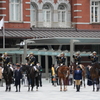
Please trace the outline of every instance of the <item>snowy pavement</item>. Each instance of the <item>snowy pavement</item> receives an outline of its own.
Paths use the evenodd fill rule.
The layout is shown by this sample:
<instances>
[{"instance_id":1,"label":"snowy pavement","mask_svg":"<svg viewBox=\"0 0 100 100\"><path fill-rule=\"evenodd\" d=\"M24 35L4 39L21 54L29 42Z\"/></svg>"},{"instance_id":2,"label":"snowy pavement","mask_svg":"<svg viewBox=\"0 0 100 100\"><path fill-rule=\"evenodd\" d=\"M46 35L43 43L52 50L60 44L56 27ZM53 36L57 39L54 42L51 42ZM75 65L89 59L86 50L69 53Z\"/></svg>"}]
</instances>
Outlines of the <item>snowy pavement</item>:
<instances>
[{"instance_id":1,"label":"snowy pavement","mask_svg":"<svg viewBox=\"0 0 100 100\"><path fill-rule=\"evenodd\" d=\"M2 87L0 87L0 100L99 100L100 98L100 91L98 92L92 92L92 86L86 86L86 88L81 87L81 88L80 92L76 92L76 90L72 88L74 87L72 86L67 86L68 90L69 91L63 92L65 91L60 92L60 90L59 86L54 87L48 80L42 79L43 81L43 87L39 87L39 89L37 92L35 87L33 92L28 92L27 89L28 88L23 85L21 87L21 92L15 92L15 87L12 83L12 88L11 92L5 92L5 85Z\"/></svg>"}]
</instances>

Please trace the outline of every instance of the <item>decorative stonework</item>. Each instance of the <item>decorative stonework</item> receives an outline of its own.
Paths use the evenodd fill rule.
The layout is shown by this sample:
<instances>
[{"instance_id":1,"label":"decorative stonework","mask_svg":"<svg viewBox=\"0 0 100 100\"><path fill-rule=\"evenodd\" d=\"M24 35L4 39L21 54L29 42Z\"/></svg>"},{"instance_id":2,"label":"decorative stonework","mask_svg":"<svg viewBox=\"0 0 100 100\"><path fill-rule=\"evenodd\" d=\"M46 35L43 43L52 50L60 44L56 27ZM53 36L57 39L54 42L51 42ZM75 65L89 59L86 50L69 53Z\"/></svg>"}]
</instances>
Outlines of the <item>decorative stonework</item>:
<instances>
[{"instance_id":1,"label":"decorative stonework","mask_svg":"<svg viewBox=\"0 0 100 100\"><path fill-rule=\"evenodd\" d=\"M77 3L75 4L73 5L75 6L81 6L83 4Z\"/></svg>"},{"instance_id":2,"label":"decorative stonework","mask_svg":"<svg viewBox=\"0 0 100 100\"><path fill-rule=\"evenodd\" d=\"M0 1L0 3L6 3L6 1Z\"/></svg>"},{"instance_id":3,"label":"decorative stonework","mask_svg":"<svg viewBox=\"0 0 100 100\"><path fill-rule=\"evenodd\" d=\"M58 3L63 3L61 2L65 3L69 3L69 0L58 0Z\"/></svg>"},{"instance_id":4,"label":"decorative stonework","mask_svg":"<svg viewBox=\"0 0 100 100\"><path fill-rule=\"evenodd\" d=\"M82 18L82 16L74 16L74 18Z\"/></svg>"},{"instance_id":5,"label":"decorative stonework","mask_svg":"<svg viewBox=\"0 0 100 100\"><path fill-rule=\"evenodd\" d=\"M42 3L42 0L37 1L40 3Z\"/></svg>"},{"instance_id":6,"label":"decorative stonework","mask_svg":"<svg viewBox=\"0 0 100 100\"><path fill-rule=\"evenodd\" d=\"M58 1L59 0L54 0L55 5Z\"/></svg>"},{"instance_id":7,"label":"decorative stonework","mask_svg":"<svg viewBox=\"0 0 100 100\"><path fill-rule=\"evenodd\" d=\"M0 6L0 10L6 10L6 8L1 8Z\"/></svg>"},{"instance_id":8,"label":"decorative stonework","mask_svg":"<svg viewBox=\"0 0 100 100\"><path fill-rule=\"evenodd\" d=\"M82 12L82 10L74 10L74 12Z\"/></svg>"},{"instance_id":9,"label":"decorative stonework","mask_svg":"<svg viewBox=\"0 0 100 100\"><path fill-rule=\"evenodd\" d=\"M35 26L38 27L71 27L71 6L69 2L69 0L30 0L30 4L33 3L37 6L38 10L37 8L37 12L38 12L36 17L37 19L36 23L34 23ZM58 12L59 8L58 10L59 5L60 5L63 4L66 8L66 22L62 23L64 22L59 22L58 19ZM46 5L47 5L47 4L51 7L50 12L51 15L49 16L51 16L50 21L51 22L46 22L44 21L43 10L43 6ZM33 25L33 22L31 22L31 27Z\"/></svg>"}]
</instances>

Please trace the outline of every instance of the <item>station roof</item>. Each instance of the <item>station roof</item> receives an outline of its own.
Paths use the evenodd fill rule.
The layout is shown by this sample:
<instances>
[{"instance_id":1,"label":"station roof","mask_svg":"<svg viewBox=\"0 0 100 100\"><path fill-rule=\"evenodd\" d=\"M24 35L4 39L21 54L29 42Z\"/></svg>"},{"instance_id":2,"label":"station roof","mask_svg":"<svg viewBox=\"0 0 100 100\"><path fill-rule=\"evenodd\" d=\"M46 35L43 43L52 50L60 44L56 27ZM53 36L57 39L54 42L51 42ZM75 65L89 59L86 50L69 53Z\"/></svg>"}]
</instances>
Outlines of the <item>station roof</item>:
<instances>
[{"instance_id":1,"label":"station roof","mask_svg":"<svg viewBox=\"0 0 100 100\"><path fill-rule=\"evenodd\" d=\"M44 43L45 44L52 44L56 45L57 43L57 45L62 44L69 44L71 39L76 39L80 41L81 42L77 42L77 44L100 44L100 30L80 30L73 28L35 28L31 29L5 29L5 37L8 38L16 38L31 39L36 42L35 43L37 45L41 44L40 45ZM4 36L3 35L1 30L0 33L0 37Z\"/></svg>"},{"instance_id":2,"label":"station roof","mask_svg":"<svg viewBox=\"0 0 100 100\"><path fill-rule=\"evenodd\" d=\"M74 38L100 38L100 30L80 30L73 28L35 28L31 29L5 29L5 34L6 38L28 38L26 39L31 38L48 38L59 37ZM0 37L1 37L3 36L2 31L0 31Z\"/></svg>"}]
</instances>

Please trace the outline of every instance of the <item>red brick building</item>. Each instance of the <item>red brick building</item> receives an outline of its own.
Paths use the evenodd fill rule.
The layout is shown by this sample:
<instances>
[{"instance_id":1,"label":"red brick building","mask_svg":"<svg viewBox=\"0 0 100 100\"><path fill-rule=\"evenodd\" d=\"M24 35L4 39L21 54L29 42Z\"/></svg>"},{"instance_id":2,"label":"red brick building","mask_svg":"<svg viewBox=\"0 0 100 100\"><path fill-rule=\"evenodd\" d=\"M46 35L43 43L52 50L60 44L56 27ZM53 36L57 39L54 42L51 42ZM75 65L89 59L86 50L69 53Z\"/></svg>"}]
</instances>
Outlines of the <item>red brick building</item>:
<instances>
[{"instance_id":1,"label":"red brick building","mask_svg":"<svg viewBox=\"0 0 100 100\"><path fill-rule=\"evenodd\" d=\"M100 12L99 14L100 10L100 0L71 0L72 2L71 7L72 5L71 15L72 13L72 23L75 23L75 28L80 29L95 30L100 30Z\"/></svg>"},{"instance_id":2,"label":"red brick building","mask_svg":"<svg viewBox=\"0 0 100 100\"><path fill-rule=\"evenodd\" d=\"M100 0L0 0L0 21L4 16L5 35L6 40L5 47L8 48L17 48L16 44L17 44L26 39L33 38L44 38L61 37L74 38L72 37L87 38L99 38L100 36ZM100 52L99 51L100 45L95 44L97 45L88 44L88 45L83 44L81 45L76 45L75 47L75 51L91 51L96 50L99 54ZM66 50L70 51L70 46L68 45L63 45L61 49L62 50ZM3 35L2 34L2 29L0 32L0 47L1 49L3 44L2 39ZM49 48L45 46L39 47L41 46L29 46L28 48L34 49L35 48L44 48L48 49ZM52 48L57 50L58 46L52 46ZM85 60L87 60L83 58L83 62L86 63ZM69 62L69 57L68 60Z\"/></svg>"},{"instance_id":3,"label":"red brick building","mask_svg":"<svg viewBox=\"0 0 100 100\"><path fill-rule=\"evenodd\" d=\"M100 0L16 0L18 1L14 3L14 1L10 0L0 0L0 20L4 15L5 24L5 28L10 28L25 29L23 28L29 29L32 25L32 23L30 23L31 19L31 11L33 10L30 5L33 3L33 7L35 4L37 11L36 13L38 13L36 17L38 17L37 19L33 19L37 21L36 26L37 27L41 27L43 26L38 24L41 24L43 21L43 19L40 20L40 17L43 17L38 15L41 15L43 8L38 6L42 6L46 4L50 4L50 7L51 5L53 9L52 13L55 13L57 12L57 8L60 4L64 4L67 7L67 6L70 7L66 9L68 9L68 12L70 12L70 16L69 16L68 20L70 20L70 25L67 26L67 25L63 27L73 27L77 29L94 30L100 30ZM20 13L19 17L21 17L17 20L13 19L13 21L10 17L14 16L12 15L16 16L17 13ZM54 22L53 24L57 23L58 21L53 17L55 17L54 14L52 16L52 22ZM12 5L16 7L16 5L20 6L19 8L15 8L10 5ZM56 25L52 25L54 26L49 26L52 27L59 27ZM16 14L16 10L19 9L19 10ZM56 17L57 19L57 14ZM69 19L71 18L71 20ZM14 10L11 10L12 9Z\"/></svg>"}]
</instances>

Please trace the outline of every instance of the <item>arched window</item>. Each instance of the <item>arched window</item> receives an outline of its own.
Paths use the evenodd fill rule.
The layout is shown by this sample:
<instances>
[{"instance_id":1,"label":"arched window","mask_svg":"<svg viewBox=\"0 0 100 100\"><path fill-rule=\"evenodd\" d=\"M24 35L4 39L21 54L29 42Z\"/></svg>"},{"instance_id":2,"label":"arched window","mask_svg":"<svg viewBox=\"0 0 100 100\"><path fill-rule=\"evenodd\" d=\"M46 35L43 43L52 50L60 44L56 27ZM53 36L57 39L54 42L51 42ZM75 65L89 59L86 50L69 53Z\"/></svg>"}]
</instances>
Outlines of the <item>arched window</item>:
<instances>
[{"instance_id":1,"label":"arched window","mask_svg":"<svg viewBox=\"0 0 100 100\"><path fill-rule=\"evenodd\" d=\"M10 0L10 21L21 21L21 12L22 14L21 9L21 0Z\"/></svg>"},{"instance_id":2,"label":"arched window","mask_svg":"<svg viewBox=\"0 0 100 100\"><path fill-rule=\"evenodd\" d=\"M43 7L43 16L44 20L43 18L44 22L51 22L51 6L49 4L45 4Z\"/></svg>"},{"instance_id":3,"label":"arched window","mask_svg":"<svg viewBox=\"0 0 100 100\"><path fill-rule=\"evenodd\" d=\"M66 22L66 7L63 5L59 5L58 10L58 22Z\"/></svg>"}]
</instances>

